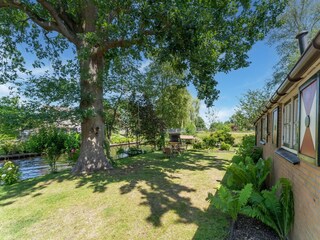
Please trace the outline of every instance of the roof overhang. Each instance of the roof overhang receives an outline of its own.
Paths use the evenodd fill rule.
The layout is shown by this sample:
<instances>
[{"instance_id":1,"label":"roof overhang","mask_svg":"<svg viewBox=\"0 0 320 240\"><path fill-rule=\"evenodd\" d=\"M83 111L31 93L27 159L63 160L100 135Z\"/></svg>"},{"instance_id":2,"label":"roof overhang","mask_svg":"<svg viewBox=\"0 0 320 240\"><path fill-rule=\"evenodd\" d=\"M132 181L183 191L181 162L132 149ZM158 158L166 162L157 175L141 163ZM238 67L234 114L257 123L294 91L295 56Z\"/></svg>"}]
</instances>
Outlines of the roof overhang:
<instances>
[{"instance_id":1,"label":"roof overhang","mask_svg":"<svg viewBox=\"0 0 320 240\"><path fill-rule=\"evenodd\" d=\"M302 80L305 74L312 65L316 63L316 62L320 57L320 30L315 37L301 56L295 65L281 84L269 100L262 111L258 117L254 122L254 124L274 105L278 103L279 99L287 94L289 89L296 83Z\"/></svg>"}]
</instances>

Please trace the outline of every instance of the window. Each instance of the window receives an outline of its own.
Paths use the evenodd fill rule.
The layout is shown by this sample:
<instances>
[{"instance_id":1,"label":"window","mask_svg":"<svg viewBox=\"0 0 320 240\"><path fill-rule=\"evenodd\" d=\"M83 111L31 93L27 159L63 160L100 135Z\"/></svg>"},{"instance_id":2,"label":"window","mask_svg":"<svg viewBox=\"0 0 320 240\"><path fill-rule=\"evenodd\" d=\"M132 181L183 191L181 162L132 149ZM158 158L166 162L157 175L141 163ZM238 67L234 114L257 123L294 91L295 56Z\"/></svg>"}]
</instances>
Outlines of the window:
<instances>
[{"instance_id":1,"label":"window","mask_svg":"<svg viewBox=\"0 0 320 240\"><path fill-rule=\"evenodd\" d=\"M278 143L278 108L277 108L273 110L272 115L272 144L276 145L277 147Z\"/></svg>"},{"instance_id":2,"label":"window","mask_svg":"<svg viewBox=\"0 0 320 240\"><path fill-rule=\"evenodd\" d=\"M299 125L298 105L298 97L296 97L293 102L293 141L292 146L293 144L293 149L298 150L298 144L299 135L298 131Z\"/></svg>"},{"instance_id":3,"label":"window","mask_svg":"<svg viewBox=\"0 0 320 240\"><path fill-rule=\"evenodd\" d=\"M298 141L299 137L298 132L299 123L298 106L298 97L296 96L291 100L284 105L283 110L283 146L294 150L298 150Z\"/></svg>"},{"instance_id":4,"label":"window","mask_svg":"<svg viewBox=\"0 0 320 240\"><path fill-rule=\"evenodd\" d=\"M267 128L268 126L267 115L266 115L262 117L261 122L261 141L265 143L267 142L267 133L268 135Z\"/></svg>"},{"instance_id":5,"label":"window","mask_svg":"<svg viewBox=\"0 0 320 240\"><path fill-rule=\"evenodd\" d=\"M283 145L287 147L291 148L291 124L292 120L291 113L291 102L288 102L288 103L284 105L283 112Z\"/></svg>"}]
</instances>

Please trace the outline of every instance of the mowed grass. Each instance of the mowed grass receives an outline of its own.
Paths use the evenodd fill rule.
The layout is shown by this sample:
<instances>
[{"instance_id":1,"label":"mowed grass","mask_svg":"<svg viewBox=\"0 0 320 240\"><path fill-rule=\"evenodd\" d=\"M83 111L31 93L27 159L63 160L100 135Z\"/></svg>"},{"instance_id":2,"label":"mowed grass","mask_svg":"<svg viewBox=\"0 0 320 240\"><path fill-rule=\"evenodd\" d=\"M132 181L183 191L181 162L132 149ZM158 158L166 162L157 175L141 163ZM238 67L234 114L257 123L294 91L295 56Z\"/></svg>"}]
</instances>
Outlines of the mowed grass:
<instances>
[{"instance_id":1,"label":"mowed grass","mask_svg":"<svg viewBox=\"0 0 320 240\"><path fill-rule=\"evenodd\" d=\"M206 200L208 192L214 193L224 175L233 153L221 152L189 151L180 156L171 159L165 158L162 153L151 153L121 160L118 167L107 173L103 173L86 176L72 176L66 171L29 180L10 186L0 186L0 239L223 239L227 237L229 228L229 221L226 216L211 206Z\"/></svg>"}]
</instances>

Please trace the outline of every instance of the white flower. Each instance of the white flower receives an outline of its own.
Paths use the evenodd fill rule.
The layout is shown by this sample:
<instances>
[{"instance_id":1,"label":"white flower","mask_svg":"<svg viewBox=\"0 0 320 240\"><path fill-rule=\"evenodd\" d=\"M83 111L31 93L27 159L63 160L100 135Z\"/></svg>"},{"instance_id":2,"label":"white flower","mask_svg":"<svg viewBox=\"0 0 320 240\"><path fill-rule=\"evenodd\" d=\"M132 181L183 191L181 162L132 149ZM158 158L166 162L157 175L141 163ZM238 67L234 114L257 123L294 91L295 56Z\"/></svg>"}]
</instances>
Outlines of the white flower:
<instances>
[{"instance_id":1,"label":"white flower","mask_svg":"<svg viewBox=\"0 0 320 240\"><path fill-rule=\"evenodd\" d=\"M12 170L12 167L10 167L7 169L8 171Z\"/></svg>"},{"instance_id":2,"label":"white flower","mask_svg":"<svg viewBox=\"0 0 320 240\"><path fill-rule=\"evenodd\" d=\"M1 176L2 178L6 177L6 174L2 174Z\"/></svg>"}]
</instances>

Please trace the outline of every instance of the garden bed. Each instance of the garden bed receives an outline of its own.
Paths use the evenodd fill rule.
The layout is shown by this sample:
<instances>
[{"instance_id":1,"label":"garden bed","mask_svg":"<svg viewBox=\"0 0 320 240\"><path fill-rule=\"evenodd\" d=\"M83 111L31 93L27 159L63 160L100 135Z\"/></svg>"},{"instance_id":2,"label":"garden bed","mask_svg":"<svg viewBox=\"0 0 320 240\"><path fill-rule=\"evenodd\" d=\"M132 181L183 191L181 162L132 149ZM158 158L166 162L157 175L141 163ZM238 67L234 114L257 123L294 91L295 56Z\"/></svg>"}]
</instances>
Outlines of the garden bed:
<instances>
[{"instance_id":1,"label":"garden bed","mask_svg":"<svg viewBox=\"0 0 320 240\"><path fill-rule=\"evenodd\" d=\"M232 240L279 240L279 239L277 235L272 229L261 222L259 220L241 215L239 215L238 219L235 225Z\"/></svg>"}]
</instances>

